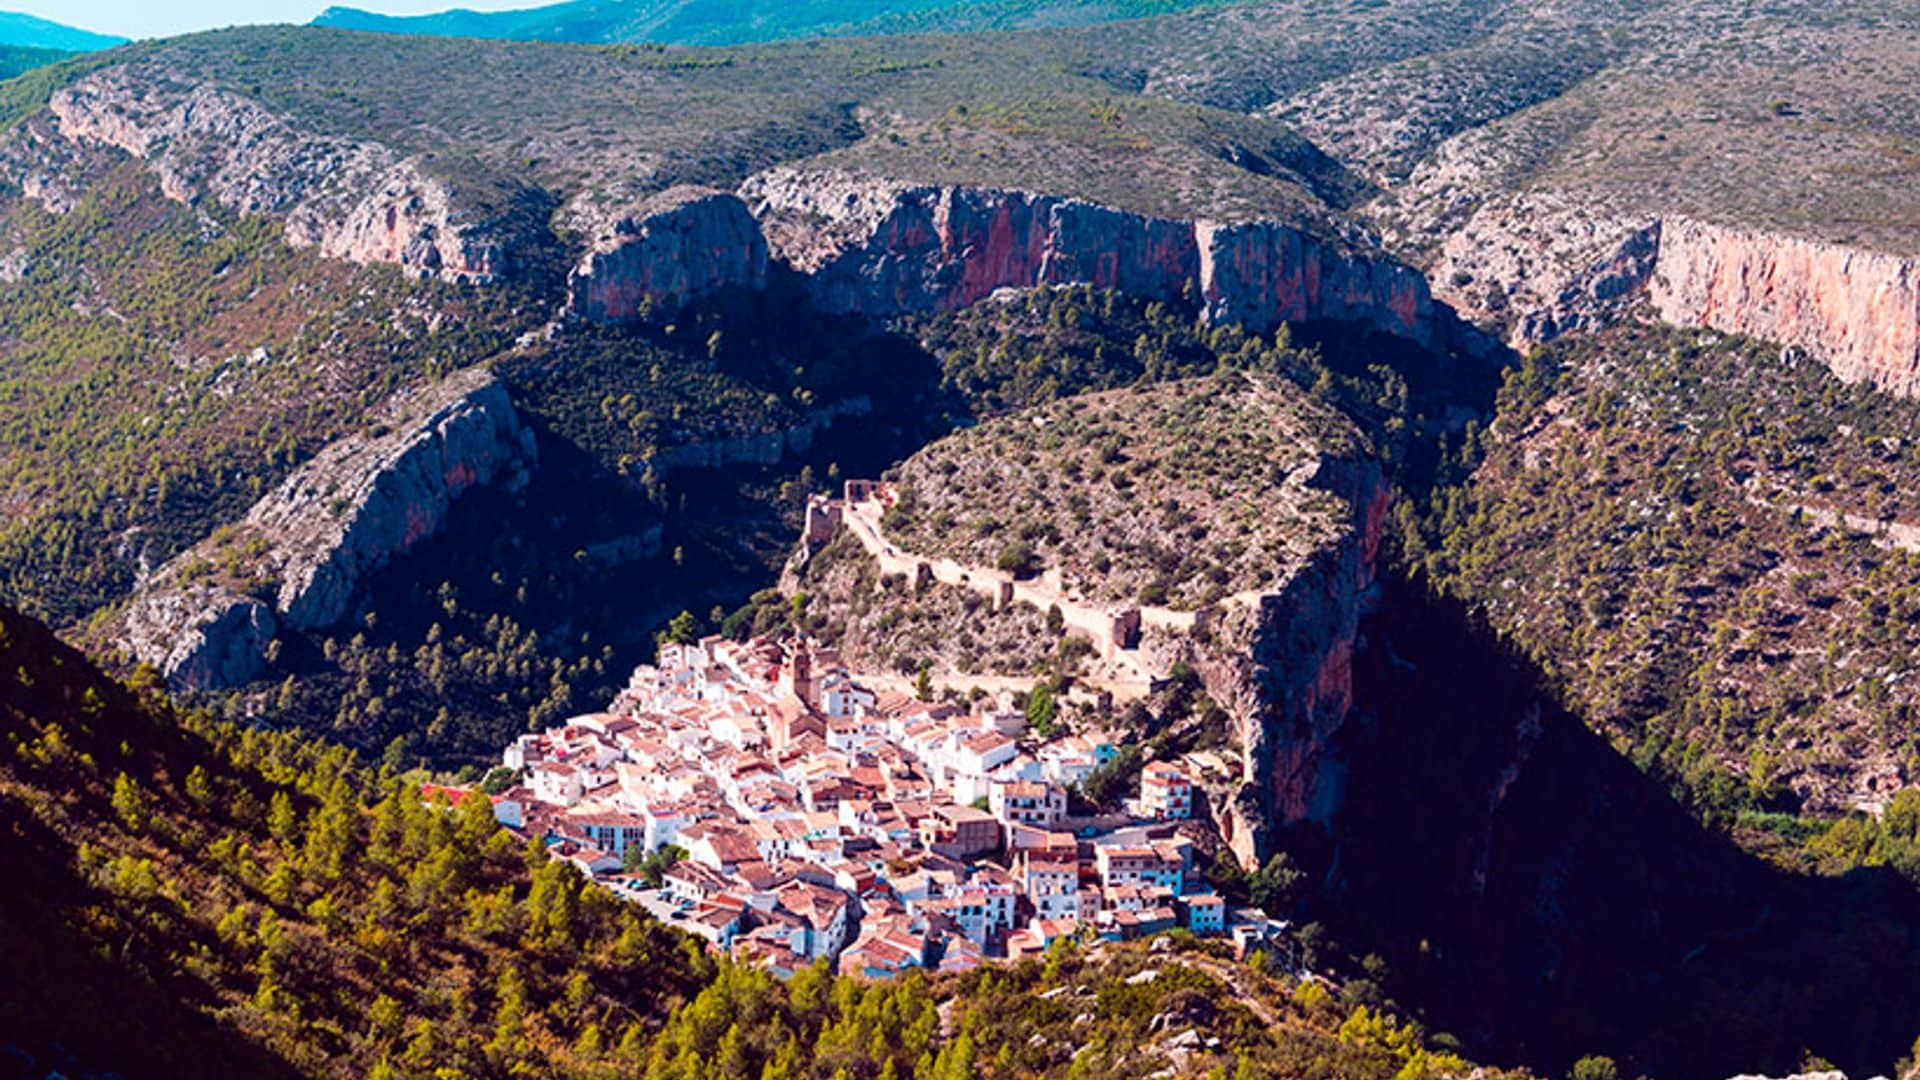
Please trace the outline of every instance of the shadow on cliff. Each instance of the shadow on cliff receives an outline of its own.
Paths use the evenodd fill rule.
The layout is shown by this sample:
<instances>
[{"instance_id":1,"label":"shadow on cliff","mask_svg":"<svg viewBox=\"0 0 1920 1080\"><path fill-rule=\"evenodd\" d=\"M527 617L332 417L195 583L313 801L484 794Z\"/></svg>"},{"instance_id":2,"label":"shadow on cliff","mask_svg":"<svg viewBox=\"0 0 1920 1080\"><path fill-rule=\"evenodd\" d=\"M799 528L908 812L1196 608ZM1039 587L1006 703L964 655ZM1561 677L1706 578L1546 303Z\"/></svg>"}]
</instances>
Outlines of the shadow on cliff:
<instances>
[{"instance_id":1,"label":"shadow on cliff","mask_svg":"<svg viewBox=\"0 0 1920 1080\"><path fill-rule=\"evenodd\" d=\"M1357 716L1342 733L1347 797L1332 834L1328 920L1344 943L1383 955L1393 996L1488 1059L1558 1071L1583 1054L1600 1052L1662 1077L1724 1076L1756 1069L1792 1072L1811 1052L1859 1075L1891 1068L1920 1030L1920 896L1892 872L1862 870L1834 880L1787 873L1742 852L1683 812L1655 779L1643 775L1557 703L1537 669L1460 605L1428 595L1421 586L1394 580L1364 631L1356 663Z\"/></svg>"}]
</instances>

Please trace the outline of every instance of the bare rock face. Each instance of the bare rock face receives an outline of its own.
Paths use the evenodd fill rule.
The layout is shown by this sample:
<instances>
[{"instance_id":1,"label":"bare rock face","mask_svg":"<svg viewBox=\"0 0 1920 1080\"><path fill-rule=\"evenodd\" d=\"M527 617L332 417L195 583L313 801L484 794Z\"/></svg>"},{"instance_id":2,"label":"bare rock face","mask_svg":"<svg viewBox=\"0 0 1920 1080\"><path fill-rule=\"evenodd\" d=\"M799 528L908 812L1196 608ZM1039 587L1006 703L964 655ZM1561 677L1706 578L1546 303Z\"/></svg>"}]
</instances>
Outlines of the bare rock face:
<instances>
[{"instance_id":1,"label":"bare rock face","mask_svg":"<svg viewBox=\"0 0 1920 1080\"><path fill-rule=\"evenodd\" d=\"M306 133L246 97L205 84L184 87L163 77L144 77L135 65L120 65L85 77L53 94L49 104L65 139L115 147L147 162L167 196L185 202L208 196L240 212L270 215L284 222L287 241L293 246L316 248L325 256L358 262L395 264L424 275L489 281L508 273L512 249L519 241L512 211L488 207L513 201L501 192L458 187L381 144Z\"/></svg>"},{"instance_id":2,"label":"bare rock face","mask_svg":"<svg viewBox=\"0 0 1920 1080\"><path fill-rule=\"evenodd\" d=\"M1842 379L1867 382L1902 397L1920 393L1920 261L1810 240L1683 219L1670 219L1663 225L1659 255L1648 294L1661 319L1682 326L1701 326L1804 347L1824 360Z\"/></svg>"},{"instance_id":3,"label":"bare rock face","mask_svg":"<svg viewBox=\"0 0 1920 1080\"><path fill-rule=\"evenodd\" d=\"M1253 606L1231 606L1219 614L1206 647L1182 646L1210 695L1237 719L1243 756L1241 789L1219 817L1223 835L1244 866L1258 866L1271 853L1274 829L1303 821L1328 822L1341 803L1341 768L1332 751L1333 738L1350 716L1354 701L1353 661L1360 620L1372 604L1380 544L1389 505L1389 487L1376 462L1364 457L1323 458L1310 484L1338 495L1351 509L1350 525L1340 541L1322 547L1308 564Z\"/></svg>"},{"instance_id":4,"label":"bare rock face","mask_svg":"<svg viewBox=\"0 0 1920 1080\"><path fill-rule=\"evenodd\" d=\"M1429 346L1436 343L1440 327L1426 279L1414 269L1390 261L1346 255L1326 242L1284 225L1260 222L1225 226L1202 222L1194 226L1201 256L1199 280L1209 320L1266 329L1284 321L1326 320L1359 323Z\"/></svg>"},{"instance_id":5,"label":"bare rock face","mask_svg":"<svg viewBox=\"0 0 1920 1080\"><path fill-rule=\"evenodd\" d=\"M663 449L645 460L645 464L661 476L683 469L719 469L737 465L774 466L791 455L806 454L818 436L843 418L862 417L872 413L872 399L865 395L858 395L811 410L800 422L786 429L683 444Z\"/></svg>"},{"instance_id":6,"label":"bare rock face","mask_svg":"<svg viewBox=\"0 0 1920 1080\"><path fill-rule=\"evenodd\" d=\"M1430 270L1437 295L1463 315L1484 325L1504 327L1504 337L1514 348L1547 341L1566 333L1597 330L1622 318L1644 294L1659 248L1659 221L1597 213L1564 196L1531 193L1486 204L1446 237Z\"/></svg>"},{"instance_id":7,"label":"bare rock face","mask_svg":"<svg viewBox=\"0 0 1920 1080\"><path fill-rule=\"evenodd\" d=\"M666 314L693 300L730 286L756 290L765 286L768 264L768 246L757 223L737 195L706 189L687 187L672 189L642 204L598 236L569 277L570 307L575 313L593 322L614 323L638 320L648 309Z\"/></svg>"},{"instance_id":8,"label":"bare rock face","mask_svg":"<svg viewBox=\"0 0 1920 1080\"><path fill-rule=\"evenodd\" d=\"M1083 282L1161 301L1189 297L1203 304L1208 318L1265 330L1284 320L1354 320L1429 344L1437 334L1434 306L1421 275L1385 258L1354 252L1277 221L1224 224L1152 218L1074 199L1002 189L900 184L839 172L780 168L752 177L741 190L766 232L775 256L805 275L816 302L828 311L883 316L962 309L1002 289Z\"/></svg>"},{"instance_id":9,"label":"bare rock face","mask_svg":"<svg viewBox=\"0 0 1920 1080\"><path fill-rule=\"evenodd\" d=\"M242 523L170 560L136 596L126 616L125 641L136 658L155 664L177 688L221 688L246 682L263 667L266 645L280 626L309 630L331 626L349 611L356 587L369 575L440 528L455 500L471 488L500 478L523 480L536 455L533 433L521 423L502 384L477 367L396 400L371 434L349 436L327 447L254 505Z\"/></svg>"},{"instance_id":10,"label":"bare rock face","mask_svg":"<svg viewBox=\"0 0 1920 1080\"><path fill-rule=\"evenodd\" d=\"M220 584L193 584L144 593L135 598L124 617L124 638L129 651L139 660L153 665L174 688L197 689L240 685L252 680L264 667L267 648L277 630L277 621L266 603Z\"/></svg>"},{"instance_id":11,"label":"bare rock face","mask_svg":"<svg viewBox=\"0 0 1920 1080\"><path fill-rule=\"evenodd\" d=\"M307 630L331 625L347 612L355 584L440 528L454 501L468 489L532 466L536 454L532 431L521 424L504 387L483 369L470 369L399 403L389 432L375 436L351 436L329 446L250 509L240 531L269 540L269 565L279 583L276 606L289 626Z\"/></svg>"}]
</instances>

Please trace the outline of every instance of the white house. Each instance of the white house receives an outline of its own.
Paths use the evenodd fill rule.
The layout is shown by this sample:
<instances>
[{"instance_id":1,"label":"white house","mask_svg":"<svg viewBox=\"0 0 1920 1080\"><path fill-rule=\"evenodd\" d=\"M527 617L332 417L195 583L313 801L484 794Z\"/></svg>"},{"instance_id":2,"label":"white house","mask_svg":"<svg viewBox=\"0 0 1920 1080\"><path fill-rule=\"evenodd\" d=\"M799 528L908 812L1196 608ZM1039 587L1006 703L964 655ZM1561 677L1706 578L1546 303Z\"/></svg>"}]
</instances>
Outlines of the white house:
<instances>
[{"instance_id":1,"label":"white house","mask_svg":"<svg viewBox=\"0 0 1920 1080\"><path fill-rule=\"evenodd\" d=\"M1030 826L1042 829L1052 829L1064 819L1066 812L1066 794L1063 789L1047 783L1021 781L1005 782L995 781L989 790L989 808L991 813L1004 824Z\"/></svg>"},{"instance_id":2,"label":"white house","mask_svg":"<svg viewBox=\"0 0 1920 1080\"><path fill-rule=\"evenodd\" d=\"M1033 920L1042 921L1079 918L1081 913L1077 861L1069 857L1034 852L1022 859L1018 875L1022 889L1033 911Z\"/></svg>"},{"instance_id":3,"label":"white house","mask_svg":"<svg viewBox=\"0 0 1920 1080\"><path fill-rule=\"evenodd\" d=\"M874 693L859 685L843 670L833 670L822 677L817 684L821 711L829 718L862 716L878 702Z\"/></svg>"},{"instance_id":4,"label":"white house","mask_svg":"<svg viewBox=\"0 0 1920 1080\"><path fill-rule=\"evenodd\" d=\"M776 893L779 907L799 918L807 926L804 947L793 950L812 959L837 957L846 942L852 906L851 898L838 890L809 882L796 880L779 888Z\"/></svg>"}]
</instances>

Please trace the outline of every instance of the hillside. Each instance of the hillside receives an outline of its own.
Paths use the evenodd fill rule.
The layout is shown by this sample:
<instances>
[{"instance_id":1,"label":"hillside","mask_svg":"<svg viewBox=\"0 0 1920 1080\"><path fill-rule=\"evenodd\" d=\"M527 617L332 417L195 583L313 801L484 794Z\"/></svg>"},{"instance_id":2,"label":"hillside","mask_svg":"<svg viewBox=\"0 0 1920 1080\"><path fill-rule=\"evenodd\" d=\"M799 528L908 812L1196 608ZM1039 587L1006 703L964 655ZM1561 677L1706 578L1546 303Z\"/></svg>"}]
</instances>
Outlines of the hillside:
<instances>
[{"instance_id":1,"label":"hillside","mask_svg":"<svg viewBox=\"0 0 1920 1080\"><path fill-rule=\"evenodd\" d=\"M1301 1042L1268 1036L1235 1006L1194 1013L1209 1032L1283 1073L1363 1075L1417 1065L1415 1043L1350 1010L1394 1000L1487 1055L1559 1072L1593 1050L1666 1076L1794 1069L1822 1057L1883 1070L1911 1045L1913 818L1914 420L1920 388L1920 17L1897 0L1584 4L1454 0L926 4L705 6L585 2L474 18L489 39L286 26L212 32L67 58L0 85L0 595L156 695L145 662L192 713L176 724L100 683L125 728L55 739L21 725L19 847L68 870L37 934L57 966L117 948L165 1005L146 1028L172 1063L208 1048L231 1071L316 1070L320 1055L397 1070L755 1072L793 1039L861 1075L961 1057L954 1013L999 1018L966 1034L997 1071L1119 1071L1158 1070L1169 1034L1127 989L1100 1039L1074 1028L1077 967L939 980L896 991L780 987L679 953L610 905L582 896L570 934L521 941L572 884L542 884L324 744L239 731L297 730L385 764L477 774L516 735L604 705L661 632L810 631L885 678L1026 692L1043 681L1097 716L1224 753L1219 830L1245 868L1294 859L1341 937L1379 956L1338 1006L1296 1000ZM67 1007L32 1053L132 1052ZM403 818L334 862L304 822ZM1289 1010L1277 985L1249 995L1202 956L1196 994ZM138 827L100 810L124 771L163 825ZM794 554L793 538L860 478L885 478ZM398 913L419 921L418 950L375 933ZM1087 975L1155 961L1120 948Z\"/></svg>"},{"instance_id":2,"label":"hillside","mask_svg":"<svg viewBox=\"0 0 1920 1080\"><path fill-rule=\"evenodd\" d=\"M1170 1061L1293 1073L1389 1077L1407 1068L1458 1075L1466 1063L1422 1048L1415 1029L1319 991L1301 991L1193 945L1167 957L1140 947L1062 956L1001 971L872 985L811 972L788 984L708 960L691 939L665 929L494 825L486 799L424 803L408 781L362 768L339 749L175 712L152 689L115 685L30 619L0 611L0 728L7 735L0 765L0 855L8 880L36 885L0 900L0 967L13 993L0 1023L0 1047L30 1072L166 1071L171 1075L432 1075L436 1072L589 1076L644 1070L648 1076L757 1075L763 1061L796 1075L1066 1075L1068 1066L1141 1076ZM1085 1008L1098 1012L1093 1030L1074 1018Z\"/></svg>"},{"instance_id":3,"label":"hillside","mask_svg":"<svg viewBox=\"0 0 1920 1080\"><path fill-rule=\"evenodd\" d=\"M1471 1045L1554 1072L1597 1050L1649 1075L1722 1075L1753 1068L1788 1071L1813 1054L1867 1074L1907 1051L1912 988L1901 972L1920 946L1911 930L1920 860L1909 790L1878 821L1734 813L1773 805L1705 766L1718 744L1630 759L1586 727L1620 722L1508 594L1580 604L1608 583L1657 588L1662 578L1597 569L1575 579L1576 560L1641 558L1632 530L1593 535L1589 517L1639 525L1649 494L1621 495L1589 471L1638 449L1626 430L1608 431L1606 447L1558 455L1573 471L1558 491L1494 486L1506 426L1540 407L1546 369L1536 362L1508 381L1485 466L1438 485L1432 500L1455 537L1427 565L1451 568L1454 554L1490 582L1433 574L1473 604L1435 596L1369 542L1390 528L1349 491L1318 493L1355 523L1310 534L1269 484L1257 527L1291 539L1321 534L1322 549L1286 567L1248 619L1231 599L1205 627L1150 608L1138 648L1111 648L1044 572L1023 580L993 561L1032 526L1020 554L1054 573L1077 568L1072 541L1158 524L1157 514L1108 511L1074 522L1076 500L1106 498L1115 461L1097 478L1083 456L1109 450L1163 472L1153 491L1184 506L1208 507L1209 475L1288 461L1261 437L1289 431L1280 404L1322 417L1325 404L1283 384L1253 391L1245 371L1043 402L944 438L904 463L876 504L841 504L842 525L794 557L785 591L753 608L753 625L786 613L864 669L894 674L903 688L924 668L931 690L1060 694L1069 723L1126 729L1151 759L1210 749L1245 771L1206 781L1213 825L1234 851L1282 851L1302 873L1300 911L1381 958L1367 977ZM1786 397L1822 393L1904 415L1905 407L1804 365L1802 390L1740 346L1726 346L1724 362L1755 365L1739 383ZM1215 585L1204 569L1174 566L1109 539L1105 582L1163 573L1171 595ZM1653 598L1622 615L1656 660L1698 647ZM1538 533L1491 558L1468 553L1487 521L1527 521ZM1712 367L1686 380L1663 368L1647 384L1706 394L1732 377ZM1106 435L1046 445L1051 433L1098 416ZM1201 513L1208 534L1177 549L1198 560L1230 525ZM1205 436L1256 416L1270 418L1207 453ZM1640 437L1678 437L1685 427L1664 413ZM1866 1005L1855 988L1883 979L1892 996ZM846 522L861 514L886 524L879 539ZM1130 665L1162 677L1152 688L1126 682ZM971 560L952 571L921 545ZM1798 738L1845 728L1820 723L1798 728ZM1401 528L1420 527L1410 503L1397 513ZM973 525L986 519L1007 523L983 539ZM998 582L1012 583L1011 603L994 600ZM1035 386L1053 371L1023 365Z\"/></svg>"},{"instance_id":4,"label":"hillside","mask_svg":"<svg viewBox=\"0 0 1920 1080\"><path fill-rule=\"evenodd\" d=\"M647 42L690 45L723 45L806 37L839 37L918 32L963 32L1081 25L1114 19L1144 17L1222 2L1218 0L996 0L990 3L956 4L948 0L895 0L879 4L849 4L842 0L810 0L800 3L693 4L686 0L572 0L521 10L486 12L455 10L421 16L391 16L345 7L327 8L312 25L388 33L604 44Z\"/></svg>"},{"instance_id":5,"label":"hillside","mask_svg":"<svg viewBox=\"0 0 1920 1080\"><path fill-rule=\"evenodd\" d=\"M1626 330L1549 349L1511 379L1472 479L1434 494L1428 525L1433 550L1425 562L1441 585L1475 599L1566 684L1571 699L1635 761L1673 776L1714 811L1881 809L1917 768L1906 722L1914 707L1908 676L1915 549L1914 405L1837 381L1803 354L1737 338Z\"/></svg>"},{"instance_id":6,"label":"hillside","mask_svg":"<svg viewBox=\"0 0 1920 1080\"><path fill-rule=\"evenodd\" d=\"M37 68L44 67L66 58L71 54L64 51L12 45L0 45L0 82Z\"/></svg>"},{"instance_id":7,"label":"hillside","mask_svg":"<svg viewBox=\"0 0 1920 1080\"><path fill-rule=\"evenodd\" d=\"M0 46L8 46L69 53L96 51L126 44L126 38L83 30L22 13L0 11Z\"/></svg>"},{"instance_id":8,"label":"hillside","mask_svg":"<svg viewBox=\"0 0 1920 1080\"><path fill-rule=\"evenodd\" d=\"M1250 376L1226 370L1219 378L1084 396L963 431L914 455L895 474L899 497L882 522L888 540L908 551L1057 582L1064 595L1093 604L1135 603L1187 612L1284 581L1344 527L1348 508L1315 484L1325 458L1358 458L1358 434L1333 410Z\"/></svg>"},{"instance_id":9,"label":"hillside","mask_svg":"<svg viewBox=\"0 0 1920 1080\"><path fill-rule=\"evenodd\" d=\"M4 910L6 983L33 993L10 995L2 1041L45 1071L134 1071L156 1067L180 1075L336 1073L346 1061L363 1071L386 1059L409 1071L440 1065L484 1071L517 1059L551 1068L569 1059L546 1027L549 1016L606 1017L612 1043L631 1022L650 1030L712 974L694 951L587 888L565 863L524 862L518 841L496 829L483 799L458 816L425 804L408 784L358 768L345 751L253 730L242 731L169 709L150 686L134 691L111 682L35 623L9 611L0 617L6 757L0 773L8 880L36 882L31 893L9 890ZM587 980L564 1006L575 972Z\"/></svg>"}]
</instances>

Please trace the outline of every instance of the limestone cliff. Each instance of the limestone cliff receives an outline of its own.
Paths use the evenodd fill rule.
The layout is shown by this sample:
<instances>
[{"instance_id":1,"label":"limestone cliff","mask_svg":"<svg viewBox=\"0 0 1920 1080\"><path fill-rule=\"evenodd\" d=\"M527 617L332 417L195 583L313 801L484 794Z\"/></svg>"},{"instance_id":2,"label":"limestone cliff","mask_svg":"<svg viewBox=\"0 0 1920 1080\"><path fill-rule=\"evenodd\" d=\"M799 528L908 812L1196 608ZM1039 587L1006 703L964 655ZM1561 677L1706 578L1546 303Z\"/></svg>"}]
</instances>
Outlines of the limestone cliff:
<instances>
[{"instance_id":1,"label":"limestone cliff","mask_svg":"<svg viewBox=\"0 0 1920 1080\"><path fill-rule=\"evenodd\" d=\"M637 320L649 309L666 314L685 303L730 286L756 290L765 285L768 265L767 241L739 197L706 189L686 187L669 190L620 217L596 239L569 277L570 310L589 321L611 323Z\"/></svg>"},{"instance_id":2,"label":"limestone cliff","mask_svg":"<svg viewBox=\"0 0 1920 1080\"><path fill-rule=\"evenodd\" d=\"M536 454L532 432L521 423L503 386L477 367L397 399L371 433L353 435L331 444L255 504L242 523L172 559L138 592L127 614L125 641L136 658L157 665L176 687L209 688L242 683L259 671L266 643L280 626L307 631L327 627L347 614L360 581L440 528L455 500L470 488L499 479L523 480Z\"/></svg>"},{"instance_id":3,"label":"limestone cliff","mask_svg":"<svg viewBox=\"0 0 1920 1080\"><path fill-rule=\"evenodd\" d=\"M1459 135L1416 170L1394 204L1373 209L1394 250L1412 252L1429 274L1440 299L1474 322L1499 329L1512 346L1523 347L1571 332L1597 330L1641 311L1675 325L1705 327L1805 348L1848 381L1864 381L1903 397L1920 393L1920 259L1783 231L1703 221L1659 203L1591 190L1527 185L1532 164L1478 129Z\"/></svg>"},{"instance_id":4,"label":"limestone cliff","mask_svg":"<svg viewBox=\"0 0 1920 1080\"><path fill-rule=\"evenodd\" d=\"M762 223L775 257L804 274L815 301L828 311L884 316L965 308L1002 288L1085 282L1155 299L1193 298L1212 320L1268 329L1281 320L1352 320L1429 345L1439 338L1441 324L1424 279L1413 269L1279 222L1221 223L1159 219L1065 197L991 188L901 184L838 171L779 168L751 178L741 192Z\"/></svg>"},{"instance_id":5,"label":"limestone cliff","mask_svg":"<svg viewBox=\"0 0 1920 1080\"><path fill-rule=\"evenodd\" d=\"M1684 219L1666 221L1648 295L1661 319L1680 325L1703 326L1803 347L1821 357L1842 379L1867 382L1903 397L1920 393L1920 260L1787 236Z\"/></svg>"},{"instance_id":6,"label":"limestone cliff","mask_svg":"<svg viewBox=\"0 0 1920 1080\"><path fill-rule=\"evenodd\" d=\"M1337 541L1322 546L1292 576L1252 604L1221 607L1204 641L1196 636L1149 641L1160 652L1189 661L1200 674L1209 694L1233 715L1238 725L1242 754L1242 785L1233 801L1216 812L1224 836L1244 865L1255 866L1271 852L1274 829L1304 821L1327 822L1339 805L1342 785L1333 739L1347 721L1354 702L1353 659L1360 621L1373 602L1380 541L1389 502L1389 488L1377 464L1365 457L1325 458L1311 482L1351 508L1350 526Z\"/></svg>"},{"instance_id":7,"label":"limestone cliff","mask_svg":"<svg viewBox=\"0 0 1920 1080\"><path fill-rule=\"evenodd\" d=\"M231 587L213 582L166 586L136 595L124 616L123 638L132 656L153 666L176 688L208 688L241 685L255 678L264 666L268 646L277 631L277 621L268 605Z\"/></svg>"},{"instance_id":8,"label":"limestone cliff","mask_svg":"<svg viewBox=\"0 0 1920 1080\"><path fill-rule=\"evenodd\" d=\"M516 206L519 194L506 186L458 182L430 173L421 158L404 157L384 144L308 133L251 99L207 83L184 85L167 78L144 76L135 65L120 65L91 74L54 93L49 103L63 137L80 143L112 146L146 162L168 196L186 203L206 196L239 212L269 215L283 222L288 243L354 262L394 264L424 275L489 281L509 272L515 250L524 240L525 225Z\"/></svg>"},{"instance_id":9,"label":"limestone cliff","mask_svg":"<svg viewBox=\"0 0 1920 1080\"><path fill-rule=\"evenodd\" d=\"M803 420L791 427L779 430L689 443L664 448L645 460L645 464L661 475L684 469L718 469L736 465L775 466L791 455L807 453L820 433L844 418L867 416L872 412L872 399L861 394L811 410Z\"/></svg>"}]
</instances>

